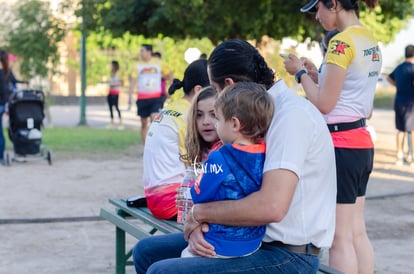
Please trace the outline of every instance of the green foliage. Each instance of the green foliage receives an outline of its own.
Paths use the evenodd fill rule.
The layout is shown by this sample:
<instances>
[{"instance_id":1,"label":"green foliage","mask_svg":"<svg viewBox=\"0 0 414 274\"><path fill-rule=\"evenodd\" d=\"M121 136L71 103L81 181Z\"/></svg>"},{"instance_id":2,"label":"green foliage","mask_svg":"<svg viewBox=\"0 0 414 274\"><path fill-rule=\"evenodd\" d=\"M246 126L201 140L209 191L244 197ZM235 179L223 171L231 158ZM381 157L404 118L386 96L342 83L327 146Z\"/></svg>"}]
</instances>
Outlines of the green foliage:
<instances>
[{"instance_id":1,"label":"green foliage","mask_svg":"<svg viewBox=\"0 0 414 274\"><path fill-rule=\"evenodd\" d=\"M19 56L23 61L20 67L20 72L24 78L32 78L36 76L46 77L50 72L54 73L60 58L58 50L58 43L64 39L66 25L63 20L53 15L48 2L37 0L21 0L13 7L12 14L10 18L13 19L13 24L9 24L9 30L6 37L7 49L11 52Z\"/></svg>"},{"instance_id":2,"label":"green foliage","mask_svg":"<svg viewBox=\"0 0 414 274\"><path fill-rule=\"evenodd\" d=\"M168 37L159 36L155 38L146 38L142 35L132 35L128 32L120 37L114 37L107 33L100 33L92 32L88 35L87 42L87 77L88 85L95 85L101 82L107 81L110 73L110 61L117 60L120 64L120 68L119 75L124 84L124 87L128 87L130 77L136 75L136 64L139 58L139 54L140 48L143 43L148 43L154 45L154 51L159 51L162 55L162 62L174 71L174 77L182 79L184 71L188 64L184 61L184 52L190 47L196 47L202 52L208 54L212 51L213 46L210 40L206 38L202 39L185 39L181 41L175 41ZM69 65L79 70L79 64L74 62ZM78 31L76 39L80 40L80 34ZM80 43L75 44L80 45Z\"/></svg>"},{"instance_id":3,"label":"green foliage","mask_svg":"<svg viewBox=\"0 0 414 274\"><path fill-rule=\"evenodd\" d=\"M184 51L190 47L196 47L209 55L214 45L221 41L230 38L240 38L254 41L269 63L282 77L286 77L283 66L277 54L279 50L280 44L267 46L267 40L270 36L273 41L289 36L303 42L307 36L315 40L320 40L324 31L313 15L300 13L299 9L305 1L259 0L245 0L241 2L227 1L183 0L83 0L83 9L78 9L76 14L83 15L84 30L90 30L87 47L88 79L89 84L101 82L109 73L108 65L111 59L118 59L121 65L121 78L127 83L130 76L135 74L135 63L138 58L139 47L143 42L153 44L156 51L160 51L163 56L163 61L174 70L176 78L181 78L184 70L187 65L183 59ZM394 1L390 0L381 0L381 7L377 7L374 11L368 10L362 3L360 15L362 22L370 27L379 40L385 44L391 41L396 33L403 28L408 18L413 12L413 0Z\"/></svg>"},{"instance_id":4,"label":"green foliage","mask_svg":"<svg viewBox=\"0 0 414 274\"><path fill-rule=\"evenodd\" d=\"M156 37L160 34L179 40L189 38L200 38L207 37L215 44L229 38L240 38L248 40L256 40L260 41L264 34L278 40L284 37L292 37L302 41L307 37L311 37L316 40L320 40L323 30L315 19L315 15L299 13L299 9L306 1L258 0L245 0L241 2L229 1L183 0L102 0L98 1L90 0L83 0L87 3L92 2L96 5L86 4L84 14L90 14L95 20L86 20L85 28L92 30L108 30L116 37L120 37L126 32L143 35L147 37ZM392 38L403 26L409 16L413 16L414 0L404 0L400 1L388 0L380 1L381 7L372 12L368 12L364 4L361 4L361 20L371 27L378 38L385 43L391 42Z\"/></svg>"},{"instance_id":5,"label":"green foliage","mask_svg":"<svg viewBox=\"0 0 414 274\"><path fill-rule=\"evenodd\" d=\"M382 0L379 7L378 7L373 10L369 10L363 4L361 7L360 15L362 23L366 25L371 29L378 40L385 44L387 44L393 41L396 34L402 29L406 26L411 16L413 16L414 0L392 1L394 0Z\"/></svg>"}]
</instances>

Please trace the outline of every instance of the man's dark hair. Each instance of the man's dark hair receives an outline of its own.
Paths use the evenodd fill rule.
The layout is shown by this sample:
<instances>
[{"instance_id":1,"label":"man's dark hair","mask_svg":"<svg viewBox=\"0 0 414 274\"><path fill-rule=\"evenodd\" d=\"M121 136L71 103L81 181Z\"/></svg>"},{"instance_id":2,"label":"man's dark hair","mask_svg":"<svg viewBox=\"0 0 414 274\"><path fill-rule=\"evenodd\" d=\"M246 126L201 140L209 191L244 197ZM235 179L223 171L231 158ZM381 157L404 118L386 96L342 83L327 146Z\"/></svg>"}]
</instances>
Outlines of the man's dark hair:
<instances>
[{"instance_id":1,"label":"man's dark hair","mask_svg":"<svg viewBox=\"0 0 414 274\"><path fill-rule=\"evenodd\" d=\"M407 47L406 45L405 52L405 58L409 58L414 57L414 45L408 45Z\"/></svg>"}]
</instances>

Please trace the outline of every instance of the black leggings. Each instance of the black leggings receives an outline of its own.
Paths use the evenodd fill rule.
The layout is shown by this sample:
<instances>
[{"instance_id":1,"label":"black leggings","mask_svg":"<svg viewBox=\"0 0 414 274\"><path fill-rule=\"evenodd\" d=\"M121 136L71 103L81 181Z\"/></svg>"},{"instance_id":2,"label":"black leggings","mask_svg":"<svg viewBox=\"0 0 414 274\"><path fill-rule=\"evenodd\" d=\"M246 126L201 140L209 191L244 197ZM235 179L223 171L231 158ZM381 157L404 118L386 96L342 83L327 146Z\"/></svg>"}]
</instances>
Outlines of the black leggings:
<instances>
[{"instance_id":1,"label":"black leggings","mask_svg":"<svg viewBox=\"0 0 414 274\"><path fill-rule=\"evenodd\" d=\"M121 118L121 113L119 109L118 102L119 95L110 94L107 97L107 101L109 106L110 114L111 119L113 119L113 107L115 107L115 108L118 113L118 117Z\"/></svg>"}]
</instances>

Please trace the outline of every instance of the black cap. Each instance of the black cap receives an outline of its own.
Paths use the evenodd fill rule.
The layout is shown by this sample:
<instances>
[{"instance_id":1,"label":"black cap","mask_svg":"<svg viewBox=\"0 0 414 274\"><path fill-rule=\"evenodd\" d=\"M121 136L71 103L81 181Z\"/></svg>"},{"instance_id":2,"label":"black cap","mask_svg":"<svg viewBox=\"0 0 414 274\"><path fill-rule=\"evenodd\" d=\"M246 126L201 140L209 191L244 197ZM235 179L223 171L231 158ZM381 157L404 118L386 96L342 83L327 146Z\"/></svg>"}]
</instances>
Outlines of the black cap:
<instances>
[{"instance_id":1,"label":"black cap","mask_svg":"<svg viewBox=\"0 0 414 274\"><path fill-rule=\"evenodd\" d=\"M317 11L315 7L316 5L319 1L320 0L312 0L310 1L304 6L299 10L302 12L316 13Z\"/></svg>"}]
</instances>

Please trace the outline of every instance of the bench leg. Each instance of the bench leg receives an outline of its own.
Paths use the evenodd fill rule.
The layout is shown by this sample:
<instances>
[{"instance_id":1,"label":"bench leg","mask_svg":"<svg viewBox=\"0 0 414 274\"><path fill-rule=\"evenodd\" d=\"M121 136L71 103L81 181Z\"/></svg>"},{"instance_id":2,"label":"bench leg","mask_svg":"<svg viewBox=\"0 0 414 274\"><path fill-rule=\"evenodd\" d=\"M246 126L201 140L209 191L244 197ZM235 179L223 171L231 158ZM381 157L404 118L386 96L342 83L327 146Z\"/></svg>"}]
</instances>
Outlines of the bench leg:
<instances>
[{"instance_id":1,"label":"bench leg","mask_svg":"<svg viewBox=\"0 0 414 274\"><path fill-rule=\"evenodd\" d=\"M126 240L125 231L117 227L116 228L116 274L125 274L126 262L127 259L125 255L125 250Z\"/></svg>"}]
</instances>

